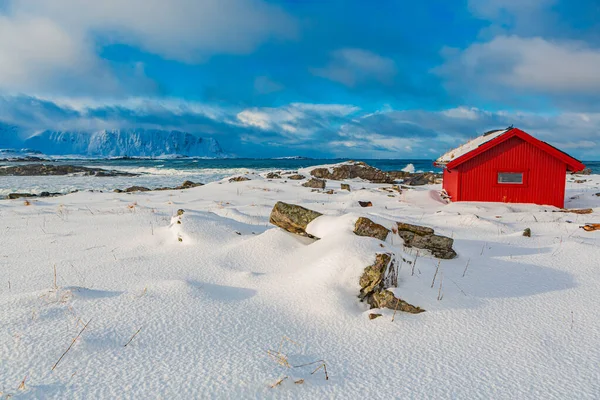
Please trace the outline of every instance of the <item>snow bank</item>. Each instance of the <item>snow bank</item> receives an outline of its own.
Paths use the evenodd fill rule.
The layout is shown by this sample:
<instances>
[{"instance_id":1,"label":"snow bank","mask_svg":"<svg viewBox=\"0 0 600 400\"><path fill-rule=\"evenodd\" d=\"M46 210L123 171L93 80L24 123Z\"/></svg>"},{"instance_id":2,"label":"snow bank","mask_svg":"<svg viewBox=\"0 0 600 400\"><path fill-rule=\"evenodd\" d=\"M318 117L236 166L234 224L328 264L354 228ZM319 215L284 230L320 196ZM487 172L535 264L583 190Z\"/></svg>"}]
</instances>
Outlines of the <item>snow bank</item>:
<instances>
[{"instance_id":1,"label":"snow bank","mask_svg":"<svg viewBox=\"0 0 600 400\"><path fill-rule=\"evenodd\" d=\"M585 183L568 182L568 207L593 207L593 215L557 213L552 208L529 205L471 203L443 204L436 195L439 184L391 193L378 189L387 186L360 182L350 192L338 190L339 182L327 182L336 191L331 195L301 187L302 181L266 180L255 174L252 181L230 183L226 180L187 190L125 194L81 192L57 198L0 201L0 391L16 398L400 398L594 398L598 392L600 325L594 305L600 301L597 261L600 257L599 232L584 232L579 225L595 221L600 212L600 177L592 174ZM358 277L378 252L395 252L400 265L398 296L428 311L411 316L383 309L381 318L369 321L367 307L358 301ZM458 259L440 261L405 248L395 234L384 242L351 234L356 216L366 216L377 222L401 221L433 227L437 233L454 238ZM293 203L324 213L307 228L319 241L293 235L268 224L269 213L277 200ZM266 350L282 351L293 366L325 359L330 380L308 368L287 369L271 359ZM88 326L55 370L50 370L88 321ZM361 208L357 201L371 200L373 207ZM275 388L270 386L286 375L291 377ZM521 236L524 228L531 228L532 238Z\"/></svg>"}]
</instances>

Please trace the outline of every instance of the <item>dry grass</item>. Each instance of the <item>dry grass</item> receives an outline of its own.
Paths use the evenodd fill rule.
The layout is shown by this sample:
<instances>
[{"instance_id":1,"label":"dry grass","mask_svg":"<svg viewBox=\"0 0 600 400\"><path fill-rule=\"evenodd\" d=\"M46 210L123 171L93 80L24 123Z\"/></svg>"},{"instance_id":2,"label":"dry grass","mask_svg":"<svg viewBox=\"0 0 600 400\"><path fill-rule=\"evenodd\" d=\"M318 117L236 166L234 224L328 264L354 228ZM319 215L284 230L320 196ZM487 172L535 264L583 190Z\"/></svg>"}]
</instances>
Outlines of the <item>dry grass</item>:
<instances>
[{"instance_id":1,"label":"dry grass","mask_svg":"<svg viewBox=\"0 0 600 400\"><path fill-rule=\"evenodd\" d=\"M142 328L140 327L133 335L130 339L123 347L127 347L134 339L140 332Z\"/></svg>"},{"instance_id":2,"label":"dry grass","mask_svg":"<svg viewBox=\"0 0 600 400\"><path fill-rule=\"evenodd\" d=\"M66 355L71 349L75 343L83 333L86 329L91 321L91 318L84 326L77 336L73 339L71 343L65 352L61 355L57 361L50 370L54 371L55 369Z\"/></svg>"},{"instance_id":3,"label":"dry grass","mask_svg":"<svg viewBox=\"0 0 600 400\"><path fill-rule=\"evenodd\" d=\"M296 365L291 364L287 355L282 351L285 343L290 343L298 346L298 344L286 336L283 336L277 351L271 350L267 350L268 356L279 365L288 369L297 369L317 365L317 367L311 373L312 376L317 372L322 369L324 373L325 381L329 379L326 362L323 360L317 360L312 362ZM284 375L269 387L274 388L282 384L290 376ZM304 379L294 380L294 384L304 384Z\"/></svg>"}]
</instances>

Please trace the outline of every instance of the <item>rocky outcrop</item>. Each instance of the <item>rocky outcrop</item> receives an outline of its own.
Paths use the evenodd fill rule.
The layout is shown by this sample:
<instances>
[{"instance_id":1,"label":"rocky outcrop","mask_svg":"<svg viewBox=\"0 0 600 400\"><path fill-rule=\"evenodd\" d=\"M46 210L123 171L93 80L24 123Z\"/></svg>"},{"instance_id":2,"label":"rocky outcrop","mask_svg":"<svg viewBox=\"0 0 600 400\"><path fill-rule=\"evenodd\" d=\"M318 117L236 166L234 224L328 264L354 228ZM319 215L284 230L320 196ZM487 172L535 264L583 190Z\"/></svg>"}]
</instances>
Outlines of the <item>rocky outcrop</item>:
<instances>
[{"instance_id":1,"label":"rocky outcrop","mask_svg":"<svg viewBox=\"0 0 600 400\"><path fill-rule=\"evenodd\" d=\"M121 193L126 192L124 193L140 192L144 192L152 190L146 187L138 186L132 186L123 190L119 189L116 189L112 192L117 193Z\"/></svg>"},{"instance_id":2,"label":"rocky outcrop","mask_svg":"<svg viewBox=\"0 0 600 400\"><path fill-rule=\"evenodd\" d=\"M427 173L409 174L407 178L404 179L403 184L411 186L417 186L433 184L441 183L442 179L442 175L434 173L428 172Z\"/></svg>"},{"instance_id":3,"label":"rocky outcrop","mask_svg":"<svg viewBox=\"0 0 600 400\"><path fill-rule=\"evenodd\" d=\"M281 202L277 202L273 208L270 217L270 223L271 223L289 232L303 236L314 237L306 232L306 228L310 222L323 214L305 208L300 206Z\"/></svg>"},{"instance_id":4,"label":"rocky outcrop","mask_svg":"<svg viewBox=\"0 0 600 400\"><path fill-rule=\"evenodd\" d=\"M585 168L581 171L577 172L577 174L584 175L591 175L592 173L591 168Z\"/></svg>"},{"instance_id":5,"label":"rocky outcrop","mask_svg":"<svg viewBox=\"0 0 600 400\"><path fill-rule=\"evenodd\" d=\"M419 313L425 311L419 307L416 307L400 299L395 297L393 293L387 289L390 287L397 286L397 276L398 272L394 257L391 253L381 253L376 255L375 263L366 267L359 281L361 287L359 297L362 301L367 302L371 308L387 308L400 311L412 313Z\"/></svg>"},{"instance_id":6,"label":"rocky outcrop","mask_svg":"<svg viewBox=\"0 0 600 400\"><path fill-rule=\"evenodd\" d=\"M242 176L236 176L238 177L233 177L229 179L229 183L236 182L248 181L252 179Z\"/></svg>"},{"instance_id":7,"label":"rocky outcrop","mask_svg":"<svg viewBox=\"0 0 600 400\"><path fill-rule=\"evenodd\" d=\"M197 187L205 185L204 184L186 180L179 186L174 189L187 189Z\"/></svg>"},{"instance_id":8,"label":"rocky outcrop","mask_svg":"<svg viewBox=\"0 0 600 400\"><path fill-rule=\"evenodd\" d=\"M399 180L400 181L405 179L411 176L413 174L412 173L404 171L386 171L387 174L395 180Z\"/></svg>"},{"instance_id":9,"label":"rocky outcrop","mask_svg":"<svg viewBox=\"0 0 600 400\"><path fill-rule=\"evenodd\" d=\"M78 174L90 176L106 177L121 176L138 176L136 174L113 170L107 170L99 168L92 168L68 165L34 164L28 164L24 165L16 165L0 168L0 176L62 176L72 174Z\"/></svg>"},{"instance_id":10,"label":"rocky outcrop","mask_svg":"<svg viewBox=\"0 0 600 400\"><path fill-rule=\"evenodd\" d=\"M454 239L434 234L434 229L406 223L398 223L397 226L398 230L398 234L404 241L404 245L407 247L412 247L429 250L433 256L443 259L451 259L457 256L456 252L452 248Z\"/></svg>"},{"instance_id":11,"label":"rocky outcrop","mask_svg":"<svg viewBox=\"0 0 600 400\"><path fill-rule=\"evenodd\" d=\"M333 180L341 180L358 178L366 180L373 183L393 183L394 179L384 172L368 165L363 162L348 162L350 163L341 164L328 168L316 168L311 171L311 175L317 178Z\"/></svg>"},{"instance_id":12,"label":"rocky outcrop","mask_svg":"<svg viewBox=\"0 0 600 400\"><path fill-rule=\"evenodd\" d=\"M36 194L26 193L11 193L6 197L9 199L15 199L24 198L37 197L37 195Z\"/></svg>"},{"instance_id":13,"label":"rocky outcrop","mask_svg":"<svg viewBox=\"0 0 600 400\"><path fill-rule=\"evenodd\" d=\"M368 201L358 201L359 205L364 208L367 207L371 207L373 206L372 202Z\"/></svg>"},{"instance_id":14,"label":"rocky outcrop","mask_svg":"<svg viewBox=\"0 0 600 400\"><path fill-rule=\"evenodd\" d=\"M301 180L307 178L303 175L297 174L292 174L287 177L287 179L294 180Z\"/></svg>"},{"instance_id":15,"label":"rocky outcrop","mask_svg":"<svg viewBox=\"0 0 600 400\"><path fill-rule=\"evenodd\" d=\"M351 191L351 188L349 184L342 183L340 186L342 191L343 190Z\"/></svg>"},{"instance_id":16,"label":"rocky outcrop","mask_svg":"<svg viewBox=\"0 0 600 400\"><path fill-rule=\"evenodd\" d=\"M275 172L270 172L266 174L266 179L281 179L281 175L279 173Z\"/></svg>"},{"instance_id":17,"label":"rocky outcrop","mask_svg":"<svg viewBox=\"0 0 600 400\"><path fill-rule=\"evenodd\" d=\"M373 237L380 240L385 241L390 231L390 230L381 225L376 223L369 219L364 217L359 217L355 224L354 233L359 236Z\"/></svg>"},{"instance_id":18,"label":"rocky outcrop","mask_svg":"<svg viewBox=\"0 0 600 400\"><path fill-rule=\"evenodd\" d=\"M325 189L326 185L326 181L322 179L314 178L312 178L306 182L302 184L302 186L312 188L321 189Z\"/></svg>"}]
</instances>

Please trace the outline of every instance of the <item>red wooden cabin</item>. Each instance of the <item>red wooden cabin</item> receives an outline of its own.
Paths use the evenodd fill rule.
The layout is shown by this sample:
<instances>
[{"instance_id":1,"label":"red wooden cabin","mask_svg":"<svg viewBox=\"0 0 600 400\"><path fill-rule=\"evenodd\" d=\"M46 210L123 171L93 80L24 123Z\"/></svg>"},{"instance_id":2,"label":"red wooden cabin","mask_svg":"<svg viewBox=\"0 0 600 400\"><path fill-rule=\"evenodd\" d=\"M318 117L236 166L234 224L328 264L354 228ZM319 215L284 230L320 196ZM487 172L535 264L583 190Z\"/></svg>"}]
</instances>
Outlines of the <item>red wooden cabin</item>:
<instances>
[{"instance_id":1,"label":"red wooden cabin","mask_svg":"<svg viewBox=\"0 0 600 400\"><path fill-rule=\"evenodd\" d=\"M566 176L567 171L574 172L582 171L585 167L581 162L552 146L533 137L520 129L510 127L508 129L489 132L441 156L434 164L443 167L443 187L452 201L470 201L524 203L533 203L543 205L552 205L560 208L564 207Z\"/></svg>"}]
</instances>

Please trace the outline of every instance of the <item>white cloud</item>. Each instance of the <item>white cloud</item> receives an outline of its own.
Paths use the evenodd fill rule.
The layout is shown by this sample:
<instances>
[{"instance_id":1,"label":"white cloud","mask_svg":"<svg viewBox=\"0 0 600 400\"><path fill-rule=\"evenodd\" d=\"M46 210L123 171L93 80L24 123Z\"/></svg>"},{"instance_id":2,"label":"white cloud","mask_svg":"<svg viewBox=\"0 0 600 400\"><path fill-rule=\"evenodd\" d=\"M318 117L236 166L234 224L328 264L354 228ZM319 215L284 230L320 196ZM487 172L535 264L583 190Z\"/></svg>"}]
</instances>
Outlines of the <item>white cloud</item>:
<instances>
[{"instance_id":1,"label":"white cloud","mask_svg":"<svg viewBox=\"0 0 600 400\"><path fill-rule=\"evenodd\" d=\"M353 48L347 48L338 50L332 53L332 61L326 66L322 68L314 68L311 70L314 75L338 82L350 87L353 87L360 83L371 80L376 80L383 84L391 84L397 72L396 64L392 59L384 57L366 50Z\"/></svg>"},{"instance_id":2,"label":"white cloud","mask_svg":"<svg viewBox=\"0 0 600 400\"><path fill-rule=\"evenodd\" d=\"M243 127L257 128L266 131L274 131L295 140L299 140L313 136L323 129L331 129L335 130L336 120L346 120L344 119L359 110L354 106L331 104L318 104L292 103L285 106L275 108L265 107L261 108L257 107L243 110L236 115L238 124Z\"/></svg>"},{"instance_id":3,"label":"white cloud","mask_svg":"<svg viewBox=\"0 0 600 400\"><path fill-rule=\"evenodd\" d=\"M542 114L506 111L488 111L466 106L438 111L386 109L378 112L368 112L349 105L294 103L276 107L237 109L171 99L135 98L124 101L103 102L80 98L47 99L0 96L0 122L24 126L30 131L41 129L90 130L134 127L168 129L177 129L205 135L213 135L241 155L265 155L278 156L284 154L324 155L348 157L417 158L428 157L433 158L490 129L504 128L512 124L547 142L584 159L596 159L600 142L600 113L580 113ZM261 152L254 153L253 149L261 147Z\"/></svg>"},{"instance_id":4,"label":"white cloud","mask_svg":"<svg viewBox=\"0 0 600 400\"><path fill-rule=\"evenodd\" d=\"M449 56L445 64L435 71L444 76L452 83L485 89L528 91L529 90L540 93L554 93L577 94L596 93L600 88L600 48L593 48L582 42L569 41L555 42L538 37L532 38L523 38L515 36L499 36L488 42L473 44L457 54Z\"/></svg>"},{"instance_id":5,"label":"white cloud","mask_svg":"<svg viewBox=\"0 0 600 400\"><path fill-rule=\"evenodd\" d=\"M112 0L92 1L70 0L8 0L3 12L0 8L0 89L12 91L49 92L70 78L76 78L78 86L82 84L102 89L106 92L115 92L117 83L114 74L98 56L96 46L114 43L130 45L165 58L190 63L200 62L216 53L243 54L251 52L262 43L273 38L290 38L296 34L295 22L279 8L262 0ZM131 65L131 79L141 78L135 76L137 65Z\"/></svg>"}]
</instances>

